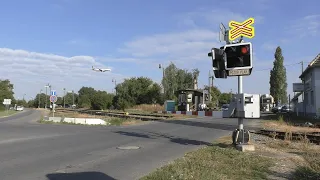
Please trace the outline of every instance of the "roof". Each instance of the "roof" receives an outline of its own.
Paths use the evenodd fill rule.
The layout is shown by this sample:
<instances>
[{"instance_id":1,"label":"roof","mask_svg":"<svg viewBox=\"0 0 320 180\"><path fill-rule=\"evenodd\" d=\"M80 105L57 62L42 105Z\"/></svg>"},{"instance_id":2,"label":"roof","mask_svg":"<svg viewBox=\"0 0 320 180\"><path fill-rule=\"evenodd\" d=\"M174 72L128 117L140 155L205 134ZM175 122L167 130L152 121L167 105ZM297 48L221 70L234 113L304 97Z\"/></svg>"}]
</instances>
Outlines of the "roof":
<instances>
[{"instance_id":1,"label":"roof","mask_svg":"<svg viewBox=\"0 0 320 180\"><path fill-rule=\"evenodd\" d=\"M182 89L175 91L179 93L184 92L190 92L199 93L203 93L203 90L195 89Z\"/></svg>"},{"instance_id":2,"label":"roof","mask_svg":"<svg viewBox=\"0 0 320 180\"><path fill-rule=\"evenodd\" d=\"M303 93L301 92L297 92L299 93L295 94L295 96L290 100L291 102L298 99L298 97Z\"/></svg>"},{"instance_id":3,"label":"roof","mask_svg":"<svg viewBox=\"0 0 320 180\"><path fill-rule=\"evenodd\" d=\"M304 71L299 77L299 78L303 78L310 70L316 67L320 67L320 52L309 64L308 66Z\"/></svg>"}]
</instances>

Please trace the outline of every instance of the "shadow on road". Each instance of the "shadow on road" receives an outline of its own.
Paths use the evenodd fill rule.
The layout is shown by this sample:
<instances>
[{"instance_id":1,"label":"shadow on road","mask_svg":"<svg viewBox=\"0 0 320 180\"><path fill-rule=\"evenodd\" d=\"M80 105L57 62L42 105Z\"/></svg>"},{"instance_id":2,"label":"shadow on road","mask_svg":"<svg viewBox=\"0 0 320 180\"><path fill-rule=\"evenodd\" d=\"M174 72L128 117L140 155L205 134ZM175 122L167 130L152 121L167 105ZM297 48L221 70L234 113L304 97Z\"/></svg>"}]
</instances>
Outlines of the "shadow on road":
<instances>
[{"instance_id":1,"label":"shadow on road","mask_svg":"<svg viewBox=\"0 0 320 180\"><path fill-rule=\"evenodd\" d=\"M184 125L199 127L209 128L223 130L232 131L236 129L237 127L237 125L233 125L221 124L205 122L199 122L187 120L161 120L157 122L159 122L168 123ZM235 121L237 121L236 118Z\"/></svg>"},{"instance_id":2,"label":"shadow on road","mask_svg":"<svg viewBox=\"0 0 320 180\"><path fill-rule=\"evenodd\" d=\"M116 132L114 132L122 135L137 137L143 138L156 139L154 138L153 138L145 134L133 132L118 131Z\"/></svg>"},{"instance_id":3,"label":"shadow on road","mask_svg":"<svg viewBox=\"0 0 320 180\"><path fill-rule=\"evenodd\" d=\"M113 132L119 134L129 136L131 136L135 137L152 139L161 138L165 138L170 140L171 142L176 143L183 145L203 145L212 146L212 143L201 141L184 138L177 137L169 135L153 132L147 132L149 131L141 132L136 132L118 131Z\"/></svg>"},{"instance_id":4,"label":"shadow on road","mask_svg":"<svg viewBox=\"0 0 320 180\"><path fill-rule=\"evenodd\" d=\"M48 174L45 176L49 179L47 180L116 180L116 179L109 176L103 173L99 172L80 172L78 173L58 173Z\"/></svg>"}]
</instances>

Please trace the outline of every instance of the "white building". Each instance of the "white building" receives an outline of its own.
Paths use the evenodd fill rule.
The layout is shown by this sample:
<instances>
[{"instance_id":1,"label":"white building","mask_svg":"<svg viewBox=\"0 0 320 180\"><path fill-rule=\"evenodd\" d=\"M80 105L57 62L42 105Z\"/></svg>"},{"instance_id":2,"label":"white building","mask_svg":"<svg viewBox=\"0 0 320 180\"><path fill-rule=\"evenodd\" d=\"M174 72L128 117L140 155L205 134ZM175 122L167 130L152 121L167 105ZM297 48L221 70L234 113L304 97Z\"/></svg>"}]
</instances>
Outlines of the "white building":
<instances>
[{"instance_id":1,"label":"white building","mask_svg":"<svg viewBox=\"0 0 320 180\"><path fill-rule=\"evenodd\" d=\"M318 54L311 62L301 75L298 77L302 80L302 84L294 83L293 87L295 92L298 92L295 96L292 100L292 101L295 106L295 111L301 114L299 115L304 114L308 116L313 116L317 115L320 116L320 54Z\"/></svg>"}]
</instances>

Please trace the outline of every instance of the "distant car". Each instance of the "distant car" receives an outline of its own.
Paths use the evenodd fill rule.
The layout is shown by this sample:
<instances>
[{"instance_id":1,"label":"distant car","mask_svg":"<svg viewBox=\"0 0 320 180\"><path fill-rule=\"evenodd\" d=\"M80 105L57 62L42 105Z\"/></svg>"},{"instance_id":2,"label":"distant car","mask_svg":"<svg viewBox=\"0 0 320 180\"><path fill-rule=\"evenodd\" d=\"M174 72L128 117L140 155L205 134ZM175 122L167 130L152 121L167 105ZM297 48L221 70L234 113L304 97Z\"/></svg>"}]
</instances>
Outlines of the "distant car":
<instances>
[{"instance_id":1,"label":"distant car","mask_svg":"<svg viewBox=\"0 0 320 180\"><path fill-rule=\"evenodd\" d=\"M23 111L24 109L25 108L21 106L17 106L16 110L19 111Z\"/></svg>"},{"instance_id":2,"label":"distant car","mask_svg":"<svg viewBox=\"0 0 320 180\"><path fill-rule=\"evenodd\" d=\"M293 110L287 106L282 106L282 107L280 111L280 112L285 113L293 112Z\"/></svg>"},{"instance_id":3,"label":"distant car","mask_svg":"<svg viewBox=\"0 0 320 180\"><path fill-rule=\"evenodd\" d=\"M229 104L223 104L221 109L223 110L221 111L227 111L229 107Z\"/></svg>"},{"instance_id":4,"label":"distant car","mask_svg":"<svg viewBox=\"0 0 320 180\"><path fill-rule=\"evenodd\" d=\"M271 111L274 113L276 113L281 112L282 106L275 106L277 107L273 107Z\"/></svg>"}]
</instances>

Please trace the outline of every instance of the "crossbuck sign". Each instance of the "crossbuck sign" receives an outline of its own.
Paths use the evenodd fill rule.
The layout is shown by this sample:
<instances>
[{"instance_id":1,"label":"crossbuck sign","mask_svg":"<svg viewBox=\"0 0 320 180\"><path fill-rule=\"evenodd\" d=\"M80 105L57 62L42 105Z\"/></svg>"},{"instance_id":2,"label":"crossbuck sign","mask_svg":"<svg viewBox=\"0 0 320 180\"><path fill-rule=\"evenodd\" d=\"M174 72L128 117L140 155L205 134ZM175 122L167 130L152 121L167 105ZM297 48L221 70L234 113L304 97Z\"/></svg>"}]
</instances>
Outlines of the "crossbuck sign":
<instances>
[{"instance_id":1,"label":"crossbuck sign","mask_svg":"<svg viewBox=\"0 0 320 180\"><path fill-rule=\"evenodd\" d=\"M252 18L250 18L245 21L241 23L234 21L230 21L229 23L229 27L232 29L229 32L229 38L230 40L234 40L238 38L239 37L243 36L249 38L253 38L255 36L255 32L254 27L250 26L254 23L254 19Z\"/></svg>"}]
</instances>

